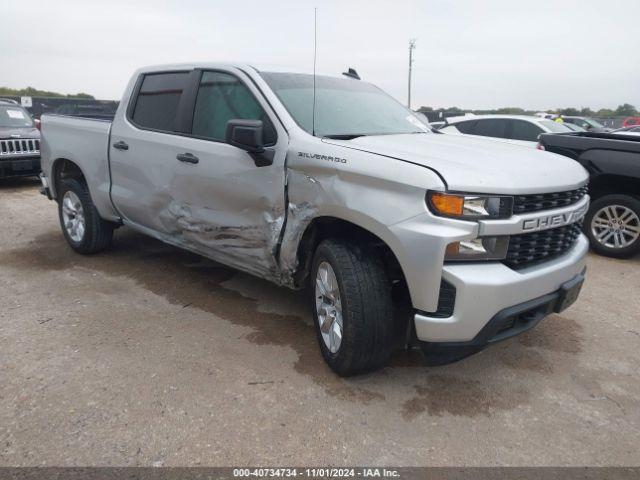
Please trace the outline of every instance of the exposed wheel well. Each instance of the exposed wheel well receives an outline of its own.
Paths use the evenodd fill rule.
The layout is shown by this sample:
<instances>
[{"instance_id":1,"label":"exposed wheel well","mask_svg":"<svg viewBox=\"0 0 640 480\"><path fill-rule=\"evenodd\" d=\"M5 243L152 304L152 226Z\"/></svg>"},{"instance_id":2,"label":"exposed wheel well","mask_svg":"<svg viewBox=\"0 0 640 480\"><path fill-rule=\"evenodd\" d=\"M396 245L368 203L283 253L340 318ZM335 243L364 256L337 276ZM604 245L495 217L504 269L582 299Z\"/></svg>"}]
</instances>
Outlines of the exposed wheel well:
<instances>
[{"instance_id":1,"label":"exposed wheel well","mask_svg":"<svg viewBox=\"0 0 640 480\"><path fill-rule=\"evenodd\" d=\"M590 184L589 188L592 201L605 195L612 194L625 194L637 196L640 196L640 179L617 175L611 175L607 174L597 176Z\"/></svg>"},{"instance_id":2,"label":"exposed wheel well","mask_svg":"<svg viewBox=\"0 0 640 480\"><path fill-rule=\"evenodd\" d=\"M383 261L387 274L393 285L394 291L394 300L405 300L409 298L409 294L403 271L395 255L391 249L382 239L365 229L350 222L333 217L320 217L313 220L308 226L303 235L298 248L298 269L295 276L296 282L299 286L304 285L308 278L314 253L318 245L322 240L330 238L347 240L359 247L362 255L376 254Z\"/></svg>"},{"instance_id":3,"label":"exposed wheel well","mask_svg":"<svg viewBox=\"0 0 640 480\"><path fill-rule=\"evenodd\" d=\"M63 158L59 158L53 163L52 174L56 196L59 190L61 180L68 178L74 178L86 182L84 175L78 165L71 161Z\"/></svg>"}]
</instances>

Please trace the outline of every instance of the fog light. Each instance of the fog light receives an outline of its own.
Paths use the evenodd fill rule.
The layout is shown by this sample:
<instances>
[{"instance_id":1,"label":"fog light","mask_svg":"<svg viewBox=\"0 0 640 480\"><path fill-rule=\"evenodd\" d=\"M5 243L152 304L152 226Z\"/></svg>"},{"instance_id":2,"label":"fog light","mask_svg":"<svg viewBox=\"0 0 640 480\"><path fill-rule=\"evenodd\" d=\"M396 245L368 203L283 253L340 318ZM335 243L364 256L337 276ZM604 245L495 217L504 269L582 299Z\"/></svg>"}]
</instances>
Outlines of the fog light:
<instances>
[{"instance_id":1,"label":"fog light","mask_svg":"<svg viewBox=\"0 0 640 480\"><path fill-rule=\"evenodd\" d=\"M506 257L509 240L509 236L495 236L493 237L481 237L448 244L446 248L445 260L450 261L494 260L500 260Z\"/></svg>"}]
</instances>

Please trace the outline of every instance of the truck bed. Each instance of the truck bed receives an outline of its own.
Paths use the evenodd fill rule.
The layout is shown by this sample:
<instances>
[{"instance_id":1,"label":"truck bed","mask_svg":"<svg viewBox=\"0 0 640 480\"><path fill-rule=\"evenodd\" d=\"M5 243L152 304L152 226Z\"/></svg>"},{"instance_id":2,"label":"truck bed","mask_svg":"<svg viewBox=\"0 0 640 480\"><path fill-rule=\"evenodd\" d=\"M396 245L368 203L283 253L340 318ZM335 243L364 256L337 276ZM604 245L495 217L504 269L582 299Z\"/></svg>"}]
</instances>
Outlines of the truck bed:
<instances>
[{"instance_id":1,"label":"truck bed","mask_svg":"<svg viewBox=\"0 0 640 480\"><path fill-rule=\"evenodd\" d=\"M546 150L575 157L575 154L580 154L588 150L611 150L636 153L640 153L640 137L631 135L627 135L606 133L582 132L571 132L573 133L549 134L541 134L540 141ZM575 151L574 155L567 155L568 150Z\"/></svg>"},{"instance_id":2,"label":"truck bed","mask_svg":"<svg viewBox=\"0 0 640 480\"><path fill-rule=\"evenodd\" d=\"M41 119L42 139L41 143L42 171L50 171L52 162L57 159L65 159L73 162L80 167L89 185L93 200L101 215L107 218L113 217L113 207L109 199L110 181L108 158L108 149L111 125L111 120L51 114L44 114Z\"/></svg>"}]
</instances>

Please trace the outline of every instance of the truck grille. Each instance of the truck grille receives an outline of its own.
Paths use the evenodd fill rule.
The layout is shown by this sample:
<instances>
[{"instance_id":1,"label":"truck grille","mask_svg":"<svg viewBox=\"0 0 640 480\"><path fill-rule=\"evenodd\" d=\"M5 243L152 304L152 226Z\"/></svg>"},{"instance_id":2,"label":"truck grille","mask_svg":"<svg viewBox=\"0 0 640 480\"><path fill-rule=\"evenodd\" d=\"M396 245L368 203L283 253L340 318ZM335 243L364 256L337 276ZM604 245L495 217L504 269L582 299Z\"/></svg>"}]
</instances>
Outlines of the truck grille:
<instances>
[{"instance_id":1,"label":"truck grille","mask_svg":"<svg viewBox=\"0 0 640 480\"><path fill-rule=\"evenodd\" d=\"M40 141L37 139L8 139L6 140L0 140L0 156L40 155Z\"/></svg>"},{"instance_id":2,"label":"truck grille","mask_svg":"<svg viewBox=\"0 0 640 480\"><path fill-rule=\"evenodd\" d=\"M581 221L561 227L523 234L511 236L506 257L504 263L508 266L514 269L521 269L543 261L547 261L560 256L567 252L573 247L581 232Z\"/></svg>"},{"instance_id":3,"label":"truck grille","mask_svg":"<svg viewBox=\"0 0 640 480\"><path fill-rule=\"evenodd\" d=\"M514 198L513 213L524 213L550 209L558 208L574 204L581 200L588 192L588 184L578 189L569 191L542 194L522 195L516 195Z\"/></svg>"}]
</instances>

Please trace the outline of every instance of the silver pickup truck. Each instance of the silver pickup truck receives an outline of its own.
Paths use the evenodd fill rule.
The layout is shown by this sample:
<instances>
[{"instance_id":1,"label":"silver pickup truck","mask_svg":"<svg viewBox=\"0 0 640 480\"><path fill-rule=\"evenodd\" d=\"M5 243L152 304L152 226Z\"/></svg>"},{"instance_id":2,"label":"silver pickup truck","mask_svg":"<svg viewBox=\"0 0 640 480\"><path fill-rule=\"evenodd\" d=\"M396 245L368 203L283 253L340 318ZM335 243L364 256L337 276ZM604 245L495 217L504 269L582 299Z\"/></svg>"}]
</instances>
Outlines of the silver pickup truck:
<instances>
[{"instance_id":1,"label":"silver pickup truck","mask_svg":"<svg viewBox=\"0 0 640 480\"><path fill-rule=\"evenodd\" d=\"M562 156L479 138L447 136L430 131L412 112L352 72L345 76L318 76L260 71L248 65L203 63L151 67L138 70L129 82L113 122L43 115L42 190L58 203L62 232L73 249L87 255L107 248L115 228L123 225L230 266L294 289L308 288L319 345L325 361L339 375L352 375L382 367L398 345L420 346L433 364L456 360L532 327L549 313L561 311L575 301L583 281L588 243L579 228L588 206L587 173L579 164Z\"/></svg>"}]
</instances>

